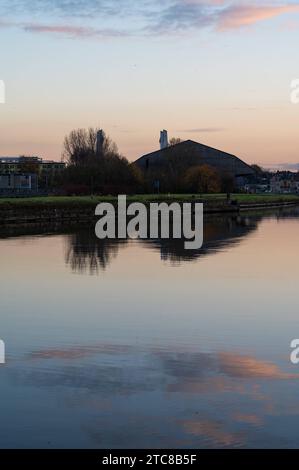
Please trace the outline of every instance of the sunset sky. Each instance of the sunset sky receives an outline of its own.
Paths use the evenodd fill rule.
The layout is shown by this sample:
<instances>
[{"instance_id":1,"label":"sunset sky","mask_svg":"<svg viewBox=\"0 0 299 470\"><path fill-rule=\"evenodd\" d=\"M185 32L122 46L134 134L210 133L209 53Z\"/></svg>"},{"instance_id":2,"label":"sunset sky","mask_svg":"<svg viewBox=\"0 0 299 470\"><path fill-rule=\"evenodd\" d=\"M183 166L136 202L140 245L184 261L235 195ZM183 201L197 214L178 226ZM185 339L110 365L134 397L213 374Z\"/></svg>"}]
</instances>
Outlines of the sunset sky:
<instances>
[{"instance_id":1,"label":"sunset sky","mask_svg":"<svg viewBox=\"0 0 299 470\"><path fill-rule=\"evenodd\" d=\"M74 128L94 126L103 128L118 145L120 152L132 160L147 152L157 149L160 129L168 129L169 135L198 141L235 154L249 162L268 166L299 163L299 105L292 104L290 98L290 83L299 77L299 1L291 1L161 0L0 0L1 65L0 77L6 84L6 104L0 104L0 155L36 154L45 158L60 160L64 135Z\"/></svg>"}]
</instances>

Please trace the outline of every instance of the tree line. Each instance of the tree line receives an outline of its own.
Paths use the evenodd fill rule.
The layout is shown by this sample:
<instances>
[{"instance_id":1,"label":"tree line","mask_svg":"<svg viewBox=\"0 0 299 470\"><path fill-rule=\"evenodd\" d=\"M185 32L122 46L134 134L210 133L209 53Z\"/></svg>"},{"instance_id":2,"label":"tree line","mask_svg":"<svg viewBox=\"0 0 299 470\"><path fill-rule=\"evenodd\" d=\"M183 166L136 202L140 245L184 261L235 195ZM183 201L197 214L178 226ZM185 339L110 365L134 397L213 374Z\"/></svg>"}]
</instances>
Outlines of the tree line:
<instances>
[{"instance_id":1,"label":"tree line","mask_svg":"<svg viewBox=\"0 0 299 470\"><path fill-rule=\"evenodd\" d=\"M117 146L103 131L102 136L102 144L99 152L97 148L97 134L100 129L90 128L73 130L69 135L65 137L63 147L63 159L66 163L66 168L63 175L63 187L67 193L78 194L117 194L122 193L129 194L141 191L142 187L142 175L135 166L130 163L126 158L119 153Z\"/></svg>"},{"instance_id":2,"label":"tree line","mask_svg":"<svg viewBox=\"0 0 299 470\"><path fill-rule=\"evenodd\" d=\"M216 193L234 191L234 179L228 174L221 174L214 168L208 165L200 165L189 155L181 155L181 150L174 151L168 162L167 167L149 171L143 171L120 154L116 144L103 131L100 152L97 146L97 134L100 129L94 128L73 130L65 137L63 145L63 159L66 163L66 167L59 183L60 183L65 194L125 194L161 192L182 193ZM182 140L176 138L172 138L169 145L175 145Z\"/></svg>"}]
</instances>

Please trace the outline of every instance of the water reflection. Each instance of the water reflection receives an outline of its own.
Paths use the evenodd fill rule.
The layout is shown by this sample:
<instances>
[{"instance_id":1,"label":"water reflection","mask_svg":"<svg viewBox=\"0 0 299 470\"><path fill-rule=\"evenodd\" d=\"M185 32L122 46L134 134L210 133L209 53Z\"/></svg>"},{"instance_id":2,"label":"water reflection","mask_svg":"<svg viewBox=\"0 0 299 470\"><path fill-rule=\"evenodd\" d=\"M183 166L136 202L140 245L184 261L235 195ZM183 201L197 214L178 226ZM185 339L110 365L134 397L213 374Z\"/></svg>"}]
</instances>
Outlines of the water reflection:
<instances>
[{"instance_id":1,"label":"water reflection","mask_svg":"<svg viewBox=\"0 0 299 470\"><path fill-rule=\"evenodd\" d=\"M66 242L66 253L65 257L67 265L71 266L72 271L82 274L88 272L91 274L97 274L100 270L104 270L112 261L117 255L120 248L126 244L127 240L117 240L109 239L99 240L95 235L93 226L86 229L81 229L67 237Z\"/></svg>"},{"instance_id":2,"label":"water reflection","mask_svg":"<svg viewBox=\"0 0 299 470\"><path fill-rule=\"evenodd\" d=\"M299 368L290 363L290 341L299 335L298 304L298 257L299 211L294 209L263 213L253 213L236 216L206 218L204 248L195 253L184 250L181 241L101 241L94 236L93 228L51 226L10 229L2 227L0 235L1 335L7 346L7 364L0 368L0 447L146 448L283 447L299 447L297 428L299 413ZM180 269L174 269L171 264L180 264ZM101 277L84 275L91 272Z\"/></svg>"},{"instance_id":3,"label":"water reflection","mask_svg":"<svg viewBox=\"0 0 299 470\"><path fill-rule=\"evenodd\" d=\"M161 259L168 262L174 266L186 261L192 261L202 257L216 253L234 245L241 243L241 241L255 231L262 220L269 215L276 217L279 220L287 218L297 218L299 213L299 209L295 207L290 209L282 209L275 211L263 212L259 212L235 215L221 215L205 216L204 225L204 244L200 249L194 250L185 250L183 239L150 239L138 240L141 245L160 252ZM105 270L116 257L120 249L126 246L129 240L99 240L95 235L93 226L83 229L81 229L67 237L66 262L74 272L96 274L101 270Z\"/></svg>"},{"instance_id":4,"label":"water reflection","mask_svg":"<svg viewBox=\"0 0 299 470\"><path fill-rule=\"evenodd\" d=\"M161 259L175 265L219 252L231 246L238 244L256 230L260 222L267 217L275 218L279 221L285 219L296 219L299 215L299 207L266 210L233 215L226 214L220 215L205 216L204 225L204 244L199 250L185 250L183 239L152 239L137 240L141 245L160 252ZM47 235L58 233L65 234L65 262L73 272L83 274L97 274L108 267L118 255L119 251L128 244L131 240L108 239L99 241L94 232L94 224L87 225L77 224L69 225L54 223L56 224L33 224L22 226L0 226L0 238L6 238L22 236Z\"/></svg>"},{"instance_id":5,"label":"water reflection","mask_svg":"<svg viewBox=\"0 0 299 470\"><path fill-rule=\"evenodd\" d=\"M146 440L147 432L154 446L158 446L159 439L166 439L163 445L173 443L176 436L178 446L229 447L259 446L258 440L275 443L275 436L269 436L269 431L256 437L257 430L265 426L269 417L286 413L294 413L294 409L287 403L281 411L274 398L276 388L280 388L279 383L298 383L299 374L283 370L275 363L235 351L202 352L190 347L184 350L168 345L163 347L139 346L128 344L97 343L31 351L7 372L16 388L37 387L43 390L60 390L66 401L64 405L74 409L83 408L91 419L87 419L82 433L87 434L94 445L129 447L132 442L137 446ZM155 394L157 401L152 413L148 398L149 394ZM189 404L182 417L181 408L186 399ZM131 398L134 402L137 396L141 407L136 403L132 409ZM262 391L265 383L272 393ZM127 402L127 409L121 408ZM174 402L177 409L171 408ZM220 417L216 409L221 410ZM166 433L164 426L169 426Z\"/></svg>"},{"instance_id":6,"label":"water reflection","mask_svg":"<svg viewBox=\"0 0 299 470\"><path fill-rule=\"evenodd\" d=\"M242 239L247 236L257 228L258 222L257 219L239 215L237 216L221 216L205 217L204 226L204 242L202 248L195 250L186 250L184 246L184 239L173 239L141 240L140 242L147 246L149 246L153 249L160 251L161 259L170 262L170 264L177 265L184 261L192 261L204 256L210 255L236 244L240 243Z\"/></svg>"},{"instance_id":7,"label":"water reflection","mask_svg":"<svg viewBox=\"0 0 299 470\"><path fill-rule=\"evenodd\" d=\"M160 252L162 260L168 261L172 264L178 264L184 261L191 261L196 259L216 252L234 244L238 243L256 229L258 224L258 219L252 217L237 215L239 216L220 216L206 217L204 224L204 244L202 248L197 250L185 250L183 239L157 239L137 240L143 245ZM117 255L120 249L126 246L129 240L99 240L95 235L93 226L77 231L67 237L66 244L66 262L74 272L96 274L101 270L105 270Z\"/></svg>"}]
</instances>

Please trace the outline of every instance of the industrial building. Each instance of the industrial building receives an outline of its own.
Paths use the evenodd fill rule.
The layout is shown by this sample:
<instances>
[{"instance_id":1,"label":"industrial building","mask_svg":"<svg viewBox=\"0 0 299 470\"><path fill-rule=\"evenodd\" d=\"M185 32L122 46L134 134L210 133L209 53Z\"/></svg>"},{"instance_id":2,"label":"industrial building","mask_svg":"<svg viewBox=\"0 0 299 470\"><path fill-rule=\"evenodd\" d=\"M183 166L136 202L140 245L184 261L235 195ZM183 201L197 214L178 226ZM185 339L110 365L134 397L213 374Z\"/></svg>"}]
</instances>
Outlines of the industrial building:
<instances>
[{"instance_id":1,"label":"industrial building","mask_svg":"<svg viewBox=\"0 0 299 470\"><path fill-rule=\"evenodd\" d=\"M45 175L50 175L52 176L62 171L65 167L65 163L56 161L46 160L36 156L29 156L7 157L0 157L0 174L18 174L27 173L26 169L29 169L40 176Z\"/></svg>"},{"instance_id":2,"label":"industrial building","mask_svg":"<svg viewBox=\"0 0 299 470\"><path fill-rule=\"evenodd\" d=\"M38 157L32 156L29 157L23 156L17 157L0 157L0 196L7 196L36 194L41 191L41 187L47 188L49 183L62 172L65 167L64 163L60 162L44 160Z\"/></svg>"},{"instance_id":3,"label":"industrial building","mask_svg":"<svg viewBox=\"0 0 299 470\"><path fill-rule=\"evenodd\" d=\"M240 186L244 184L246 180L255 176L255 172L252 167L236 156L197 142L190 140L183 141L173 145L168 144L167 130L163 130L160 134L160 149L140 157L135 163L139 168L146 172L153 171L156 175L161 171L168 171L172 166L180 167L185 170L189 167L201 165L208 165L214 168L221 174L229 174L235 178L236 183Z\"/></svg>"},{"instance_id":4,"label":"industrial building","mask_svg":"<svg viewBox=\"0 0 299 470\"><path fill-rule=\"evenodd\" d=\"M0 174L0 195L7 195L7 196L16 194L17 195L25 195L31 193L38 192L38 176L35 174L19 174L11 173L9 174Z\"/></svg>"}]
</instances>

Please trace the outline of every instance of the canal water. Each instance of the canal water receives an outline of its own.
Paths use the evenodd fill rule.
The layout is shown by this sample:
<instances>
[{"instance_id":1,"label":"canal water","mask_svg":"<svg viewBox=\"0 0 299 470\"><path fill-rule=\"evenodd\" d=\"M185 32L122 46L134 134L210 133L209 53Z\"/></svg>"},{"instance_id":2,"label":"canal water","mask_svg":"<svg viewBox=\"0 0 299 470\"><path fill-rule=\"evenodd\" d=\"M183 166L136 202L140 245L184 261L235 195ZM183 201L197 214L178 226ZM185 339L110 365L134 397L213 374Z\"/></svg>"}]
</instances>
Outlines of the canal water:
<instances>
[{"instance_id":1,"label":"canal water","mask_svg":"<svg viewBox=\"0 0 299 470\"><path fill-rule=\"evenodd\" d=\"M146 240L100 241L94 236L94 227L31 227L0 230L0 337L6 345L6 364L0 366L0 448L11 448L295 448L299 448L299 366L290 362L290 342L299 336L298 288L299 282L299 209L206 218L204 226L204 247L196 251L184 250L183 240Z\"/></svg>"}]
</instances>

